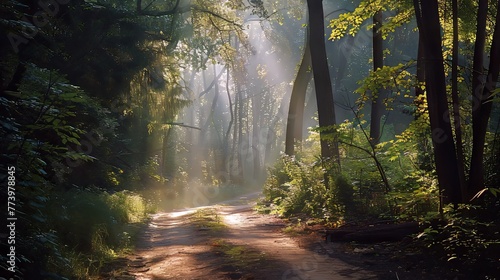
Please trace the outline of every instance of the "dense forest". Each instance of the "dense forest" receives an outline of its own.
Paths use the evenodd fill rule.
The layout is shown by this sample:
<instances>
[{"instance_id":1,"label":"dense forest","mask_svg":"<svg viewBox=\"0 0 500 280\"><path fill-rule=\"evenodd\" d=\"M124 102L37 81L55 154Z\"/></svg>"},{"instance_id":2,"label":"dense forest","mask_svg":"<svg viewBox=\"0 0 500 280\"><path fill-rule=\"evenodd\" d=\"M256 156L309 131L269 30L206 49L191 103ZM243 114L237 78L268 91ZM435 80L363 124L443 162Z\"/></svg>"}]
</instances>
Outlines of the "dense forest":
<instances>
[{"instance_id":1,"label":"dense forest","mask_svg":"<svg viewBox=\"0 0 500 280\"><path fill-rule=\"evenodd\" d=\"M105 263L132 250L134 243L150 213L211 204L251 190L263 190L261 210L285 217L300 215L333 228L355 221L391 220L395 223L418 221L421 231L413 236L414 244L461 275L470 279L496 279L500 270L500 86L500 1L490 0L352 0L278 0L274 1L242 0L209 1L205 0L51 0L29 1L3 0L0 4L0 71L1 197L3 227L0 260L1 274L12 279L87 279L96 276Z\"/></svg>"}]
</instances>

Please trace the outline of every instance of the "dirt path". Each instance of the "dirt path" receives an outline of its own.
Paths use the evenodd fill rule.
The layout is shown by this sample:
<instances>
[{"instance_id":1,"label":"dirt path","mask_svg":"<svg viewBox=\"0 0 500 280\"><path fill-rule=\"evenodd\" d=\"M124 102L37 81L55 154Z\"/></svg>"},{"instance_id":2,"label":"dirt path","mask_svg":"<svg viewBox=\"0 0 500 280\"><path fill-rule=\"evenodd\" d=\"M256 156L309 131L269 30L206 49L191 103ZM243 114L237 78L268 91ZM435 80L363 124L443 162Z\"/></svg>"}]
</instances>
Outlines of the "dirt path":
<instances>
[{"instance_id":1,"label":"dirt path","mask_svg":"<svg viewBox=\"0 0 500 280\"><path fill-rule=\"evenodd\" d=\"M351 279L378 279L374 273L352 265L338 259L329 257L329 253L335 248L329 244L325 244L315 236L310 240L305 237L295 239L286 234L282 230L285 224L280 220L268 215L261 215L252 210L252 205L219 206L218 211L224 219L225 224L229 226L228 233L225 238L228 242L238 245L249 246L264 253L271 259L281 264L281 266L268 268L256 273L255 279L332 279L336 280Z\"/></svg>"},{"instance_id":2,"label":"dirt path","mask_svg":"<svg viewBox=\"0 0 500 280\"><path fill-rule=\"evenodd\" d=\"M334 256L340 247L332 243L326 244L316 235L293 238L283 232L284 222L270 215L261 215L252 210L257 193L210 207L195 208L174 212L156 214L139 242L135 253L122 261L126 269L119 272L113 271L108 273L107 279L136 279L140 280L181 279L291 279L381 279L380 274L367 268L369 264L342 260ZM213 209L217 219L225 226L220 230L196 226L190 218L198 209Z\"/></svg>"}]
</instances>

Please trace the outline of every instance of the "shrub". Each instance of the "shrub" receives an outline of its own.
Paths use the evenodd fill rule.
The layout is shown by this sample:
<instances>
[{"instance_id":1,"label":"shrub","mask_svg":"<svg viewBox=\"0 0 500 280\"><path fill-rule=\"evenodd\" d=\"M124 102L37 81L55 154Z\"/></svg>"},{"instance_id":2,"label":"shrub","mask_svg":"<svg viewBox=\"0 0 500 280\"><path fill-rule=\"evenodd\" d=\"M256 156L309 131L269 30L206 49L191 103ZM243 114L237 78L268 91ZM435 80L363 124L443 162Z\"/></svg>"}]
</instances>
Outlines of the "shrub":
<instances>
[{"instance_id":1,"label":"shrub","mask_svg":"<svg viewBox=\"0 0 500 280\"><path fill-rule=\"evenodd\" d=\"M500 269L500 238L498 237L500 232L500 219L498 208L493 211L482 206L464 204L455 209L450 206L444 207L444 220L441 222L435 222L435 220L427 221L428 226L418 237L429 250L440 259L447 262L453 269L467 275L474 276L475 279L479 279L479 275L485 279L491 279L486 277L495 276ZM492 212L496 217L491 219Z\"/></svg>"},{"instance_id":2,"label":"shrub","mask_svg":"<svg viewBox=\"0 0 500 280\"><path fill-rule=\"evenodd\" d=\"M153 210L149 208L145 201L140 195L127 191L121 191L123 192L118 192L111 195L107 196L107 203L111 208L117 217L118 222L123 223L135 223L143 221L147 218L147 214Z\"/></svg>"},{"instance_id":3,"label":"shrub","mask_svg":"<svg viewBox=\"0 0 500 280\"><path fill-rule=\"evenodd\" d=\"M332 190L327 190L323 181L324 179L323 170L316 162L311 162L306 159L302 161L295 157L290 157L284 155L278 161L275 166L269 170L269 175L264 188L265 201L272 204L274 208L273 211L281 215L288 216L301 213L306 214L312 217L326 219L326 220L337 219L341 216L342 207L338 204L339 200L335 197L336 192ZM336 189L333 183L332 189ZM340 181L336 179L335 182Z\"/></svg>"},{"instance_id":4,"label":"shrub","mask_svg":"<svg viewBox=\"0 0 500 280\"><path fill-rule=\"evenodd\" d=\"M96 188L88 188L86 189L73 189L64 193L57 193L47 204L47 228L51 228L51 234L40 240L48 240L46 267L47 271L74 278L86 278L97 273L104 263L130 248L133 239L138 229L131 224L143 222L148 218L148 208L144 200L140 195L127 191L118 192L110 194Z\"/></svg>"}]
</instances>

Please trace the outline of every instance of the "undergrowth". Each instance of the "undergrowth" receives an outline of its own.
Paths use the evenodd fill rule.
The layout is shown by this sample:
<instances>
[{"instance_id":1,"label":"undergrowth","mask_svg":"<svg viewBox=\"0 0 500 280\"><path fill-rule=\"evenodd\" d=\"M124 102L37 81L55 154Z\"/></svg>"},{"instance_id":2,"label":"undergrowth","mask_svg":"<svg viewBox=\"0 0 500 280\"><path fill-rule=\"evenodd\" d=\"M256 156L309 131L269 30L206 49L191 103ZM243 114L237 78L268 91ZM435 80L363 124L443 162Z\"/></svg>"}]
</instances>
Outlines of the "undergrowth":
<instances>
[{"instance_id":1,"label":"undergrowth","mask_svg":"<svg viewBox=\"0 0 500 280\"><path fill-rule=\"evenodd\" d=\"M353 185L349 183L348 178L342 174L338 174L330 177L328 189L324 184L323 167L316 161L296 157L282 156L275 166L269 169L269 175L263 191L265 198L261 201L257 207L258 211L271 213L286 217L292 216L298 214L304 214L311 218L317 219L325 223L333 225L339 225L343 223L346 215L352 213L356 208L359 202L355 200L355 189Z\"/></svg>"},{"instance_id":2,"label":"undergrowth","mask_svg":"<svg viewBox=\"0 0 500 280\"><path fill-rule=\"evenodd\" d=\"M422 221L426 226L424 231L417 236L425 252L435 256L453 270L471 279L495 279L500 269L500 214L500 203L498 200L486 206L462 204L455 208L450 205L444 208L443 219L438 221L429 219Z\"/></svg>"},{"instance_id":3,"label":"undergrowth","mask_svg":"<svg viewBox=\"0 0 500 280\"><path fill-rule=\"evenodd\" d=\"M283 155L269 170L269 175L264 187L264 199L258 203L257 209L262 212L277 214L284 217L294 217L307 223L308 219L313 219L329 227L337 227L346 223L363 225L378 220L394 223L412 221L419 221L423 230L415 239L413 244L423 255L430 256L452 270L454 275L493 280L500 270L500 200L499 191L493 178L498 178L493 172L488 182L491 186L483 191L469 204L464 205L448 206L440 213L439 208L439 189L432 159L431 141L423 132L429 124L414 122L406 131L371 148L358 124L346 122L338 127L342 172L333 172L319 157L319 145L308 145L309 142L318 143L317 139L318 135L313 132L301 151L294 156ZM284 230L289 233L297 233L297 226L292 225ZM495 156L490 155L488 159L492 166L499 166L494 160ZM329 180L329 184L325 185L325 173Z\"/></svg>"},{"instance_id":4,"label":"undergrowth","mask_svg":"<svg viewBox=\"0 0 500 280\"><path fill-rule=\"evenodd\" d=\"M46 272L64 276L73 279L88 279L96 275L106 262L128 252L132 249L136 237L151 211L146 202L140 195L126 191L117 192L112 194L93 189L80 190L73 189L50 200L48 204L49 212L47 226L52 228L51 239L46 241L46 246L52 253L46 260Z\"/></svg>"}]
</instances>

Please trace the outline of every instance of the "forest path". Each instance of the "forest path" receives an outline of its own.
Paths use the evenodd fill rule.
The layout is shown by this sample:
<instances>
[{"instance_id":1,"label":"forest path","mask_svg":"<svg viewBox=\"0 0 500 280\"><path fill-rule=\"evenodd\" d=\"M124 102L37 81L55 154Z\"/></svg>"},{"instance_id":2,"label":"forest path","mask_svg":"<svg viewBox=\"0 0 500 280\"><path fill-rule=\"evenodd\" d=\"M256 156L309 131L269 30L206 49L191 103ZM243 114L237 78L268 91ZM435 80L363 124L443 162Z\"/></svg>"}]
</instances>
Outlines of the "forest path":
<instances>
[{"instance_id":1,"label":"forest path","mask_svg":"<svg viewBox=\"0 0 500 280\"><path fill-rule=\"evenodd\" d=\"M267 257L266 261L275 264L269 267L264 267L253 273L254 279L330 279L334 280L351 279L377 279L375 274L362 268L347 263L337 258L328 257L335 249L335 244L325 244L317 235L292 238L289 234L283 233L283 228L287 226L282 220L270 215L257 214L253 209L254 203L242 204L235 200L234 205L218 206L217 210L223 218L224 222L229 228L224 239L233 244L247 246L264 253Z\"/></svg>"},{"instance_id":2,"label":"forest path","mask_svg":"<svg viewBox=\"0 0 500 280\"><path fill-rule=\"evenodd\" d=\"M333 243L326 244L317 235L294 238L282 231L286 225L282 220L270 215L259 214L253 210L258 192L236 199L212 206L194 208L154 215L150 224L139 241L135 252L126 259L126 270L117 275L108 275L114 279L135 279L139 280L182 279L294 279L379 279L374 271L370 271L364 263L352 264L335 257L335 250L341 248ZM219 223L224 226L220 229L214 229L197 225L192 220L193 215L201 209L208 209L214 213Z\"/></svg>"}]
</instances>

